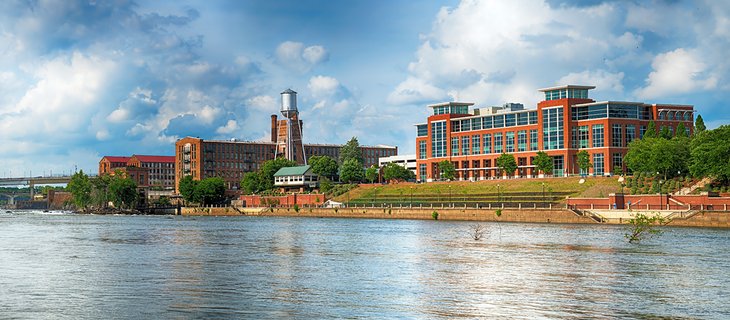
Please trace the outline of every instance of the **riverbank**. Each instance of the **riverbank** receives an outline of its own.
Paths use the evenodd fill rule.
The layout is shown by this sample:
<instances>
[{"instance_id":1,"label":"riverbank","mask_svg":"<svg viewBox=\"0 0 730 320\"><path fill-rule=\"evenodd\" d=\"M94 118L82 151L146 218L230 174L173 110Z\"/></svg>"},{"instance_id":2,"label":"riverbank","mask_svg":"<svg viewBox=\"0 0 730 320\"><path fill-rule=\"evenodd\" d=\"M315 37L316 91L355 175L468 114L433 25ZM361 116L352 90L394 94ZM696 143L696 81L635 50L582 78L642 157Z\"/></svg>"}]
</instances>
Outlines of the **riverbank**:
<instances>
[{"instance_id":1,"label":"riverbank","mask_svg":"<svg viewBox=\"0 0 730 320\"><path fill-rule=\"evenodd\" d=\"M501 209L501 215L497 216L497 210L453 208L435 208L431 209L409 208L301 208L297 211L293 208L246 208L224 207L184 207L180 210L183 216L267 216L290 217L335 218L390 219L432 220L435 212L439 215L437 220L466 221L520 222L531 223L598 224L602 224L587 216L580 216L569 210L563 209ZM730 228L730 214L726 212L714 212L708 211L695 214L688 218L675 218L667 225L672 226L695 227Z\"/></svg>"}]
</instances>

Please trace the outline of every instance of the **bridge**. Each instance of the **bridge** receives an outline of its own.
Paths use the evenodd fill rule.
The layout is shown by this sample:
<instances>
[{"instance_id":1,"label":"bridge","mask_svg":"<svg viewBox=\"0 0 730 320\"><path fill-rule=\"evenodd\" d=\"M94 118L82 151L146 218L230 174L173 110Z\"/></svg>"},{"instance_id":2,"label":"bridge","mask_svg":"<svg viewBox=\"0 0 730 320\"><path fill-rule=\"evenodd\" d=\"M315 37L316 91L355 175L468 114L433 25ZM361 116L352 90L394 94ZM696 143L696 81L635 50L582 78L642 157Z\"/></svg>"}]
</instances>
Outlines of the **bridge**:
<instances>
[{"instance_id":1,"label":"bridge","mask_svg":"<svg viewBox=\"0 0 730 320\"><path fill-rule=\"evenodd\" d=\"M30 190L30 196L32 200L35 191L34 188L37 185L66 184L68 184L73 176L69 175L54 175L52 176L21 177L11 178L0 178L0 186L29 186ZM96 175L89 175L89 177L93 177Z\"/></svg>"},{"instance_id":2,"label":"bridge","mask_svg":"<svg viewBox=\"0 0 730 320\"><path fill-rule=\"evenodd\" d=\"M14 206L16 201L15 200L16 198L25 196L26 197L30 197L32 200L32 196L30 192L18 191L19 192L4 193L0 193L0 197L3 197L7 199L7 204L10 208Z\"/></svg>"}]
</instances>

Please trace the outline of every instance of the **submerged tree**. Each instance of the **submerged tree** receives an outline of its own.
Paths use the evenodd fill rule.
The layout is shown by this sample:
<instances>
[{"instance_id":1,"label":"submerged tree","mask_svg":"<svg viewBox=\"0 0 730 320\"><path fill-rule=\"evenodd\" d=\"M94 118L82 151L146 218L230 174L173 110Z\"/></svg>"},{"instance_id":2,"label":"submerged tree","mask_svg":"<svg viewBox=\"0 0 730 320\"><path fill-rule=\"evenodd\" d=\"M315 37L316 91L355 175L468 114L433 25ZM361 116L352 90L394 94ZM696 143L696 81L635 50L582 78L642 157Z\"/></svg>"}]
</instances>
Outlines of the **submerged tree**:
<instances>
[{"instance_id":1,"label":"submerged tree","mask_svg":"<svg viewBox=\"0 0 730 320\"><path fill-rule=\"evenodd\" d=\"M629 220L629 228L627 233L625 234L625 238L628 239L629 243L638 243L643 240L662 233L663 232L656 227L667 223L666 219L657 214L651 217L647 216L642 213L636 213L633 218Z\"/></svg>"},{"instance_id":2,"label":"submerged tree","mask_svg":"<svg viewBox=\"0 0 730 320\"><path fill-rule=\"evenodd\" d=\"M478 223L474 224L469 225L470 231L469 233L473 239L479 241L487 231L487 227L485 225Z\"/></svg>"}]
</instances>

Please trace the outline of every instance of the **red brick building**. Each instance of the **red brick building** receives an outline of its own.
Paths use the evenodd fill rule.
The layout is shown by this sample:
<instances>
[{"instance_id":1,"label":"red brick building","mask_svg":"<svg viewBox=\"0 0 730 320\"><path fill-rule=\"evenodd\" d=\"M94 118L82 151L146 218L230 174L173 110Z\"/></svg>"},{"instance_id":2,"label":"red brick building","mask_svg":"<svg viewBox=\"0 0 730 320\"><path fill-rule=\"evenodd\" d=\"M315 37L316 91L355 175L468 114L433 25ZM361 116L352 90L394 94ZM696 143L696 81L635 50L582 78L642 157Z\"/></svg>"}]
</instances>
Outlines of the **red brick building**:
<instances>
[{"instance_id":1,"label":"red brick building","mask_svg":"<svg viewBox=\"0 0 730 320\"><path fill-rule=\"evenodd\" d=\"M174 166L175 156L143 155L134 155L130 157L118 156L103 156L99 163L99 175L112 174L119 170L132 179L140 187L159 187L165 189L173 189L175 185Z\"/></svg>"},{"instance_id":2,"label":"red brick building","mask_svg":"<svg viewBox=\"0 0 730 320\"><path fill-rule=\"evenodd\" d=\"M513 175L520 177L533 177L538 175L533 164L534 157L538 151L545 151L553 160L555 176L580 174L575 155L582 149L588 152L593 166L586 174L602 175L614 173L614 168L626 170L623 159L632 140L642 138L650 121L654 121L658 130L667 127L673 133L682 122L688 135L692 133L694 109L689 105L649 104L640 102L594 101L588 97L588 91L596 87L590 86L567 85L538 90L546 96L534 109L525 109L522 104L509 103L501 107L488 107L469 110L473 103L451 102L430 105L434 115L429 116L426 123L417 124L416 148L418 177L419 181L432 181L439 178L438 163L445 160L453 162L459 180L476 180L500 178L504 175L496 165L496 160L502 153L513 154L519 167Z\"/></svg>"}]
</instances>

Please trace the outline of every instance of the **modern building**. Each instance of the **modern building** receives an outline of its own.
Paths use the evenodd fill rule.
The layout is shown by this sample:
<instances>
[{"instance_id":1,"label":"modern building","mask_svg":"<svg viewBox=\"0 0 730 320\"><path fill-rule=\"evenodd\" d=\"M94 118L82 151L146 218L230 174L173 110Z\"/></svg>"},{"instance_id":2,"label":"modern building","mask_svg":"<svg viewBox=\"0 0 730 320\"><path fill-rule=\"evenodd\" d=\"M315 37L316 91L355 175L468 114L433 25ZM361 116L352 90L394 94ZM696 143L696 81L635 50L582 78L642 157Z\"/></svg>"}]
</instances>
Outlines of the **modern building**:
<instances>
[{"instance_id":1,"label":"modern building","mask_svg":"<svg viewBox=\"0 0 730 320\"><path fill-rule=\"evenodd\" d=\"M555 177L581 173L576 160L578 151L585 150L589 153L592 167L586 174L603 175L625 171L624 157L632 140L642 138L650 121L654 121L658 130L667 127L674 133L681 122L684 126L687 134L691 134L693 129L694 109L691 105L651 104L639 102L604 101L598 102L589 98L588 93L594 86L566 85L538 90L544 93L545 99L538 103L536 109L525 109L523 105L512 103L503 106L470 109L474 103L451 102L429 105L433 112L425 123L417 124L417 178L421 181L439 180L438 163L445 160L454 163L458 180L478 180L500 178L507 176L496 166L496 160L502 153L513 154L518 164L517 172L508 176L533 177L538 175L533 164L534 157L538 151L545 151L553 160Z\"/></svg>"},{"instance_id":2,"label":"modern building","mask_svg":"<svg viewBox=\"0 0 730 320\"><path fill-rule=\"evenodd\" d=\"M186 137L177 141L175 145L176 154L175 159L175 169L176 189L181 178L190 174L195 180L199 180L211 177L220 177L224 179L229 193L233 193L240 188L240 182L245 173L258 170L265 161L275 159L276 155L283 156L277 152L278 143L266 141L209 140L191 137ZM367 167L378 164L378 158L397 155L397 147L381 146L360 146L364 159L364 166ZM303 144L304 153L308 159L314 156L326 155L338 160L341 145L316 144Z\"/></svg>"},{"instance_id":3,"label":"modern building","mask_svg":"<svg viewBox=\"0 0 730 320\"><path fill-rule=\"evenodd\" d=\"M383 167L389 163L394 163L406 168L411 171L416 175L417 173L417 163L415 154L411 154L407 155L399 155L379 158L378 162L379 167Z\"/></svg>"}]
</instances>

